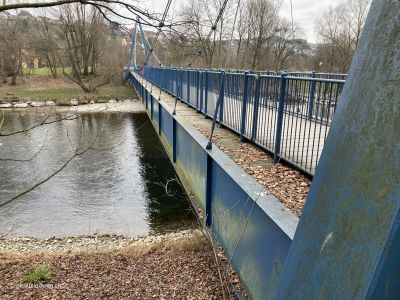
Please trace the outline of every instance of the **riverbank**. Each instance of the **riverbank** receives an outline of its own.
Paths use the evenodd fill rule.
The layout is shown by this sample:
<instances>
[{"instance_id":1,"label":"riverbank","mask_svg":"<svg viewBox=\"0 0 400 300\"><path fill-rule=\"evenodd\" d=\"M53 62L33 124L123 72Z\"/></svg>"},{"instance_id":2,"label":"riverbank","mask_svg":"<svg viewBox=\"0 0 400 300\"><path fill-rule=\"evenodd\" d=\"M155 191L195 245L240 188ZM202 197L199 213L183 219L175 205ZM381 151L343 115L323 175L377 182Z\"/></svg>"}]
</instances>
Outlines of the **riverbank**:
<instances>
[{"instance_id":1,"label":"riverbank","mask_svg":"<svg viewBox=\"0 0 400 300\"><path fill-rule=\"evenodd\" d=\"M84 92L78 85L61 75L57 78L52 78L48 76L34 75L27 75L22 78L18 77L17 85L13 86L6 84L0 85L0 104L13 103L27 103L28 105L33 102L44 102L49 101L59 105L70 105L72 99L82 104L88 103L91 101L97 102L98 101L106 102L110 99L120 100L129 98L132 94L132 90L129 85L117 84L108 84L98 88L96 92L88 93Z\"/></svg>"},{"instance_id":2,"label":"riverbank","mask_svg":"<svg viewBox=\"0 0 400 300\"><path fill-rule=\"evenodd\" d=\"M145 235L134 237L130 237L118 235L92 235L72 237L65 237L61 238L53 237L46 239L39 239L27 237L21 237L9 238L0 235L0 253L14 253L29 254L52 253L75 253L84 252L103 251L119 249L130 246L151 246L160 243L191 239L200 236L200 231L196 230L185 230L161 235Z\"/></svg>"},{"instance_id":3,"label":"riverbank","mask_svg":"<svg viewBox=\"0 0 400 300\"><path fill-rule=\"evenodd\" d=\"M223 284L226 288L238 280L232 275L224 278L222 285L214 257L214 253L208 241L199 230L187 230L158 236L145 236L134 238L115 236L89 236L83 237L41 240L24 238L0 239L0 299L40 299L47 298L56 299L60 298L73 299L120 299L124 298L137 299L223 299ZM50 280L22 284L21 279L37 266L45 266L49 269ZM234 299L232 295L226 295L226 299Z\"/></svg>"},{"instance_id":4,"label":"riverbank","mask_svg":"<svg viewBox=\"0 0 400 300\"><path fill-rule=\"evenodd\" d=\"M0 110L4 113L22 113L26 112L43 113L47 117L48 114L57 113L97 113L101 112L114 113L119 112L124 113L128 113L143 112L145 111L143 106L139 100L134 98L130 98L117 101L113 99L103 103L96 103L80 104L68 106L46 105L43 101L43 105L38 106L14 107L0 107Z\"/></svg>"}]
</instances>

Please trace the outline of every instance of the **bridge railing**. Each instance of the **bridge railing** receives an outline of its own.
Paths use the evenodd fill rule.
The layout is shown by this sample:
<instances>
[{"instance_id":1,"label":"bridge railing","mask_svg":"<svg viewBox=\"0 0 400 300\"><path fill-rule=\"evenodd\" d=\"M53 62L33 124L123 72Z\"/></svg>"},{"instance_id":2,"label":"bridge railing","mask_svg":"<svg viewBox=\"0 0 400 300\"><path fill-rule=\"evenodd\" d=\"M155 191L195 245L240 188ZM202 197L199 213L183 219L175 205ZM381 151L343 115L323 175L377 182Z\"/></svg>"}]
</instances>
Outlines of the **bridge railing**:
<instances>
[{"instance_id":1,"label":"bridge railing","mask_svg":"<svg viewBox=\"0 0 400 300\"><path fill-rule=\"evenodd\" d=\"M313 175L319 159L345 81L331 78L344 78L344 74L306 73L277 73L227 72L224 76L224 92L217 120L221 125L231 129L240 135L241 139L251 141L273 154L276 160L284 160L309 174ZM207 117L213 118L219 94L222 71L148 67L141 71L135 70L138 74L202 113ZM333 77L328 79L323 77Z\"/></svg>"}]
</instances>

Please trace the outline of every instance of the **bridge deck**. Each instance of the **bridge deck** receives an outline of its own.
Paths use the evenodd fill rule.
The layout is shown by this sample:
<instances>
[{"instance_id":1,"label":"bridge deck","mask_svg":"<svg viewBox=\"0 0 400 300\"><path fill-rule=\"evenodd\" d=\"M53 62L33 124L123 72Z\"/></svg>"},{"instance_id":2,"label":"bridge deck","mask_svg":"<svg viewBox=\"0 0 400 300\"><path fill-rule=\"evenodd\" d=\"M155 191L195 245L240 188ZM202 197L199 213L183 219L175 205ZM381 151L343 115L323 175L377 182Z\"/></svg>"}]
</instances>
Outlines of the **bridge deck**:
<instances>
[{"instance_id":1,"label":"bridge deck","mask_svg":"<svg viewBox=\"0 0 400 300\"><path fill-rule=\"evenodd\" d=\"M295 214L300 215L302 209L309 189L310 181L307 177L303 176L299 172L281 164L274 164L272 157L263 150L249 143L241 143L239 136L227 128L222 128L217 126L213 138L214 143L245 170L250 175L265 187L287 207L292 210ZM212 119L203 117L205 116L181 101L177 101L176 113L182 116L204 135L209 136L211 129ZM147 88L151 90L154 97L173 109L175 102L175 97L163 91L160 97L160 89L156 86L135 74L135 75ZM224 118L230 118L234 119L233 115L229 115L230 110L225 107ZM266 109L265 112L259 113L259 119L263 118L263 113L270 111ZM304 121L303 126L310 126L311 122ZM225 105L229 105L234 102L225 101ZM237 120L234 126L238 126ZM289 122L290 118L284 121ZM284 135L288 137L290 133Z\"/></svg>"}]
</instances>

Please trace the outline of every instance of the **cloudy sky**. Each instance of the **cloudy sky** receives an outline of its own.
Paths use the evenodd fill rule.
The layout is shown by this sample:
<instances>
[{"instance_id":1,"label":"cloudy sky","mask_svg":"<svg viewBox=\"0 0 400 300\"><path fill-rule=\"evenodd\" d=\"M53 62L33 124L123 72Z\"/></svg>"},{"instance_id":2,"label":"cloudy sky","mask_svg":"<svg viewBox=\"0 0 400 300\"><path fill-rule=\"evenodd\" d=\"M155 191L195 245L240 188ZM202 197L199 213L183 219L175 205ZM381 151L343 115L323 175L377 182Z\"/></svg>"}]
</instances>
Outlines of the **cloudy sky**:
<instances>
[{"instance_id":1,"label":"cloudy sky","mask_svg":"<svg viewBox=\"0 0 400 300\"><path fill-rule=\"evenodd\" d=\"M343 2L339 0L292 0L293 4L293 18L296 23L300 25L304 32L309 42L315 42L316 36L313 34L315 21L331 6L331 7L335 6L341 2ZM290 20L290 0L282 0L281 15Z\"/></svg>"},{"instance_id":2,"label":"cloudy sky","mask_svg":"<svg viewBox=\"0 0 400 300\"><path fill-rule=\"evenodd\" d=\"M301 26L306 37L309 42L315 42L316 38L313 33L315 20L320 16L331 6L335 6L343 1L340 0L292 0L293 4L293 17L295 22ZM150 10L162 13L164 9L167 2L166 0L154 0L152 1L143 1ZM290 0L282 0L281 11L281 15L286 18L290 20ZM174 5L176 11L179 7L185 0L173 0L170 11L171 13ZM230 1L235 2L238 0L227 0Z\"/></svg>"}]
</instances>

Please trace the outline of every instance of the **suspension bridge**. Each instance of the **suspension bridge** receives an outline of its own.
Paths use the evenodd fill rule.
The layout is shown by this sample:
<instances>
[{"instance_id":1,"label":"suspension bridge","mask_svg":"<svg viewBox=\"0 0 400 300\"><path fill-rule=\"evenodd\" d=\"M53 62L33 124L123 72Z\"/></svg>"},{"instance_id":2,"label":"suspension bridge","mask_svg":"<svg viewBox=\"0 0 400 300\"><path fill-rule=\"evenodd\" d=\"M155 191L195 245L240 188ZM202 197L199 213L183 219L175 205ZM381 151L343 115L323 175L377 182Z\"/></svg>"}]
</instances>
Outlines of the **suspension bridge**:
<instances>
[{"instance_id":1,"label":"suspension bridge","mask_svg":"<svg viewBox=\"0 0 400 300\"><path fill-rule=\"evenodd\" d=\"M247 72L163 67L138 23L132 32L132 43L125 76L132 84L143 103L186 188L193 192L195 205L204 211L204 222L224 249L246 288L250 297L256 299L312 299L316 298L359 299L394 299L400 296L398 281L400 260L399 207L399 123L394 115L398 110L399 85L392 81L399 76L399 32L394 29L397 21L393 1L373 1L368 20L348 78L346 74L329 74L313 72ZM212 134L217 123L237 133L243 142L250 142L273 154L275 162L282 160L314 177L313 184L300 220L288 210L216 147L212 143ZM186 121L176 110L178 100L186 104L205 117L212 119L211 137L206 138ZM139 31L145 55L144 64L138 64L136 56L136 37ZM392 65L382 65L383 57L391 57ZM386 45L384 49L374 47L377 43Z\"/></svg>"}]
</instances>

